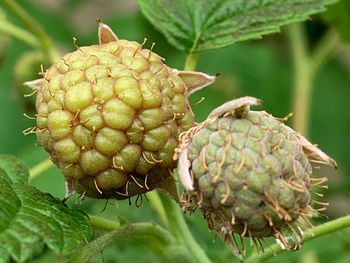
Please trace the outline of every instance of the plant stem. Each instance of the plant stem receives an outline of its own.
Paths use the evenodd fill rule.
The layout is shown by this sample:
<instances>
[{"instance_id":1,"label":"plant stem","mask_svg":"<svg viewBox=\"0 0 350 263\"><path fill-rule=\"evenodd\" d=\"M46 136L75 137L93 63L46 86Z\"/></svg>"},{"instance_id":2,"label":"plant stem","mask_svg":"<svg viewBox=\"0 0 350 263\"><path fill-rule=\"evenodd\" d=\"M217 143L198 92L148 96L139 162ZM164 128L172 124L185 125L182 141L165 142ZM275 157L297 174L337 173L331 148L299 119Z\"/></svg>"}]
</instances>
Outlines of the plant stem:
<instances>
[{"instance_id":1,"label":"plant stem","mask_svg":"<svg viewBox=\"0 0 350 263\"><path fill-rule=\"evenodd\" d=\"M170 224L171 229L170 230L174 235L183 240L187 247L193 254L197 261L201 263L210 263L211 261L203 250L195 240L190 231L184 219L183 214L178 205L172 200L164 196L162 199L167 213ZM194 71L196 67L198 61L199 53L193 53L191 52L187 55L184 70L189 71Z\"/></svg>"},{"instance_id":2,"label":"plant stem","mask_svg":"<svg viewBox=\"0 0 350 263\"><path fill-rule=\"evenodd\" d=\"M198 244L195 240L190 231L184 219L183 214L179 206L176 202L165 196L161 194L161 198L168 222L169 229L172 234L179 240L183 243L192 254L195 262L202 263L209 263L211 262L203 250ZM195 70L198 59L198 53L194 54L190 52L187 57L184 70Z\"/></svg>"},{"instance_id":3,"label":"plant stem","mask_svg":"<svg viewBox=\"0 0 350 263\"><path fill-rule=\"evenodd\" d=\"M301 22L296 24L291 24L288 28L288 35L292 54L294 61L294 92L293 105L294 119L293 126L296 131L300 132L306 137L308 133L308 125L310 114L310 107L312 103L312 97L313 81L314 77L326 60L335 49L339 42L339 38L334 29L330 29L322 38L312 54L308 52L306 36L304 26Z\"/></svg>"},{"instance_id":4,"label":"plant stem","mask_svg":"<svg viewBox=\"0 0 350 263\"><path fill-rule=\"evenodd\" d=\"M319 42L314 51L311 57L311 66L310 64L312 74L316 74L317 72L322 66L327 59L328 58L332 55L338 51L337 47L339 43L339 36L335 29L331 28L325 33L323 37Z\"/></svg>"},{"instance_id":5,"label":"plant stem","mask_svg":"<svg viewBox=\"0 0 350 263\"><path fill-rule=\"evenodd\" d=\"M153 208L157 213L162 221L162 222L166 228L169 228L169 224L165 210L161 200L157 191L155 190L146 193L147 197L150 201Z\"/></svg>"},{"instance_id":6,"label":"plant stem","mask_svg":"<svg viewBox=\"0 0 350 263\"><path fill-rule=\"evenodd\" d=\"M185 66L185 70L192 71L194 71L196 67L198 61L199 53L189 53L186 58Z\"/></svg>"},{"instance_id":7,"label":"plant stem","mask_svg":"<svg viewBox=\"0 0 350 263\"><path fill-rule=\"evenodd\" d=\"M113 231L121 226L120 225L120 224L114 221L104 218L92 215L89 215L90 223L93 227L99 230L106 231Z\"/></svg>"},{"instance_id":8,"label":"plant stem","mask_svg":"<svg viewBox=\"0 0 350 263\"><path fill-rule=\"evenodd\" d=\"M36 37L31 33L6 21L5 20L1 20L3 21L0 21L0 32L14 37L25 42L31 46L35 48L36 48L40 47L40 43Z\"/></svg>"},{"instance_id":9,"label":"plant stem","mask_svg":"<svg viewBox=\"0 0 350 263\"><path fill-rule=\"evenodd\" d=\"M311 230L313 234L309 233L310 232L305 233L304 240L304 242L307 242L313 239L332 233L348 227L350 227L350 215L349 215L331 221L320 225ZM267 260L272 257L273 257L274 253L278 254L284 251L278 244L273 244L270 249L266 250L263 254L259 256L256 254L253 255L246 260L246 263L254 263L263 262Z\"/></svg>"},{"instance_id":10,"label":"plant stem","mask_svg":"<svg viewBox=\"0 0 350 263\"><path fill-rule=\"evenodd\" d=\"M56 61L59 56L50 38L49 37L40 25L18 4L13 0L3 0L3 1L23 22L32 33L37 36L39 40L41 43L41 47L43 51L49 58L52 63Z\"/></svg>"},{"instance_id":11,"label":"plant stem","mask_svg":"<svg viewBox=\"0 0 350 263\"><path fill-rule=\"evenodd\" d=\"M198 244L195 240L190 231L185 221L181 210L178 204L174 201L167 197L162 194L162 199L169 222L170 230L173 235L179 240L181 240L192 254L197 263L211 263L210 259L207 256L203 250Z\"/></svg>"},{"instance_id":12,"label":"plant stem","mask_svg":"<svg viewBox=\"0 0 350 263\"><path fill-rule=\"evenodd\" d=\"M52 167L54 166L54 165L50 159L49 157L48 159L46 159L37 164L29 170L29 180L31 180L38 176L42 173L46 171Z\"/></svg>"},{"instance_id":13,"label":"plant stem","mask_svg":"<svg viewBox=\"0 0 350 263\"><path fill-rule=\"evenodd\" d=\"M294 94L293 103L294 121L293 126L295 130L307 136L307 125L309 118L309 108L311 104L310 97L312 81L312 75L310 71L310 66L309 56L307 50L307 46L303 24L297 23L298 24L293 24L288 27L288 32L291 48L292 54L294 61Z\"/></svg>"}]
</instances>

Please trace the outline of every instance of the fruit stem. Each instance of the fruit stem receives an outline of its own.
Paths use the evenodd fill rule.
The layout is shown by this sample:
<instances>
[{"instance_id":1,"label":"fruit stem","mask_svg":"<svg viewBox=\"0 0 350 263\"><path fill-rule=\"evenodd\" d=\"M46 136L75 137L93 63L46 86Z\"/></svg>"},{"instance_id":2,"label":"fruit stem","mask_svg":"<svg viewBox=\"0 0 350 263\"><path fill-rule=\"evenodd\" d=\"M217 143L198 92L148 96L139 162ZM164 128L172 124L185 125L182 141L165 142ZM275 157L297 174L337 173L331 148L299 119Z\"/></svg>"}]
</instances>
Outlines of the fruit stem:
<instances>
[{"instance_id":1,"label":"fruit stem","mask_svg":"<svg viewBox=\"0 0 350 263\"><path fill-rule=\"evenodd\" d=\"M341 230L345 228L350 227L350 215L345 216L323 224L319 225L316 227L311 229L312 235L310 232L306 232L304 238L304 242L307 242L313 239L332 233ZM274 253L278 254L284 251L277 243L273 245L261 255L260 256L256 254L252 255L244 262L249 263L253 263L263 262L273 257Z\"/></svg>"},{"instance_id":2,"label":"fruit stem","mask_svg":"<svg viewBox=\"0 0 350 263\"><path fill-rule=\"evenodd\" d=\"M162 201L164 205L167 215L169 222L170 230L173 234L176 237L182 241L190 251L193 255L197 262L202 263L210 263L211 261L203 250L196 241L192 235L186 223L182 212L179 206L174 201L163 195L162 196ZM184 68L185 71L194 71L196 67L198 61L199 53L190 52L187 56Z\"/></svg>"},{"instance_id":3,"label":"fruit stem","mask_svg":"<svg viewBox=\"0 0 350 263\"><path fill-rule=\"evenodd\" d=\"M308 45L304 25L305 24L300 23L289 25L288 30L287 31L294 63L294 89L293 108L294 116L293 121L293 126L295 130L307 136L308 134L308 125L310 114L310 107L312 102L313 80L317 72L335 49L339 42L338 36L334 29L331 29L325 34L311 55L308 51Z\"/></svg>"},{"instance_id":4,"label":"fruit stem","mask_svg":"<svg viewBox=\"0 0 350 263\"><path fill-rule=\"evenodd\" d=\"M46 159L37 164L29 170L29 181L33 179L49 169L54 166L54 165L50 159L49 157L48 159Z\"/></svg>"},{"instance_id":5,"label":"fruit stem","mask_svg":"<svg viewBox=\"0 0 350 263\"><path fill-rule=\"evenodd\" d=\"M196 262L201 263L211 263L211 260L207 256L203 250L195 240L190 231L184 219L183 214L178 204L174 201L164 195L160 195L169 221L169 229L172 234L185 245L192 255Z\"/></svg>"},{"instance_id":6,"label":"fruit stem","mask_svg":"<svg viewBox=\"0 0 350 263\"><path fill-rule=\"evenodd\" d=\"M120 225L118 222L117 222L104 218L92 215L88 215L91 226L99 230L106 231L113 231L121 226Z\"/></svg>"},{"instance_id":7,"label":"fruit stem","mask_svg":"<svg viewBox=\"0 0 350 263\"><path fill-rule=\"evenodd\" d=\"M36 36L26 30L25 30L10 23L4 20L1 20L0 23L0 32L14 37L25 42L29 45L35 48L36 48L40 47L40 44Z\"/></svg>"},{"instance_id":8,"label":"fruit stem","mask_svg":"<svg viewBox=\"0 0 350 263\"><path fill-rule=\"evenodd\" d=\"M189 53L186 58L185 66L184 70L189 71L194 71L196 67L198 61L199 53Z\"/></svg>"},{"instance_id":9,"label":"fruit stem","mask_svg":"<svg viewBox=\"0 0 350 263\"><path fill-rule=\"evenodd\" d=\"M40 25L18 4L13 0L3 0L3 1L23 22L32 33L37 36L37 37L41 43L41 47L44 53L48 56L52 63L54 63L59 57L58 53L54 47L53 43L49 37Z\"/></svg>"},{"instance_id":10,"label":"fruit stem","mask_svg":"<svg viewBox=\"0 0 350 263\"><path fill-rule=\"evenodd\" d=\"M150 200L151 205L153 208L157 213L162 221L163 225L167 228L169 228L169 223L164 207L157 191L155 190L146 193L147 198Z\"/></svg>"}]
</instances>

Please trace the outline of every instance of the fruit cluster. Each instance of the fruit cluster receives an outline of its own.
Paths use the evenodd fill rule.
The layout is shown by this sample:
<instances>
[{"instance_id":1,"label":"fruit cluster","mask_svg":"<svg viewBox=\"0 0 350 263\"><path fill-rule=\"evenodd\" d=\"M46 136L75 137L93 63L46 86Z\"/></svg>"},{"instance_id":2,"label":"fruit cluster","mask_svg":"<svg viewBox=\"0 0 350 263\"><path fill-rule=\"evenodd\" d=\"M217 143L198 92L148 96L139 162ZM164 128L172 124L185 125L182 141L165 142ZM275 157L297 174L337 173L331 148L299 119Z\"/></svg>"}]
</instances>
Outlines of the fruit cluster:
<instances>
[{"instance_id":1,"label":"fruit cluster","mask_svg":"<svg viewBox=\"0 0 350 263\"><path fill-rule=\"evenodd\" d=\"M122 199L131 197L155 188L162 181L171 177L171 170L177 165L172 156L177 145L179 134L193 126L193 114L187 99L188 88L180 76L181 72L170 68L165 65L162 58L150 50L142 48L139 43L125 40L119 40L106 25L100 24L100 44L86 47L80 47L74 52L65 55L42 74L43 78L27 84L35 88L37 92L36 104L37 112L37 137L40 144L50 153L52 161L58 166L64 175L67 183L68 193L77 192L93 198L111 198ZM184 72L186 82L197 74Z\"/></svg>"},{"instance_id":2,"label":"fruit cluster","mask_svg":"<svg viewBox=\"0 0 350 263\"><path fill-rule=\"evenodd\" d=\"M284 120L276 118L263 111L252 111L248 108L250 104L260 105L260 101L251 97L245 97L225 104L212 112L206 121L196 126L181 136L181 143L177 151L180 155L178 172L187 192L184 199L184 210L192 211L198 207L207 221L210 229L213 229L221 235L236 233L243 237L260 238L271 236L278 238L284 246L289 246L288 240L282 233L282 229L289 229L291 234L297 229L291 225L300 217L306 220L313 215L314 210L311 206L311 188L315 182L324 182L327 178L313 179L311 162L313 158L320 159L332 166L336 166L335 162L309 143L302 136L283 124Z\"/></svg>"},{"instance_id":3,"label":"fruit cluster","mask_svg":"<svg viewBox=\"0 0 350 263\"><path fill-rule=\"evenodd\" d=\"M36 106L37 114L35 131L39 142L51 156L52 161L59 167L66 179L67 197L76 192L92 198L123 199L138 195L157 188L170 192L172 188L165 182L173 180L172 173L178 157L178 175L185 188L182 202L183 210L193 212L197 207L201 210L210 228L216 231L232 247L238 248L230 243L232 233L259 239L273 235L285 248L297 249L302 241L302 233L298 225L301 218L308 222L308 218L320 209L310 208L312 203L323 204L311 199L312 186L320 186L327 178L312 178L312 162L317 161L336 167L335 161L283 123L285 119L278 119L262 111L250 111L250 105L260 105L260 100L250 97L241 98L227 103L214 110L203 123L195 124L193 114L188 102L189 94L214 82L215 78L199 72L179 71L165 66L161 57L136 42L118 39L109 27L100 22L99 31L100 44L86 47L77 47L76 51L64 56L42 74L42 79L26 83L37 91Z\"/></svg>"}]
</instances>

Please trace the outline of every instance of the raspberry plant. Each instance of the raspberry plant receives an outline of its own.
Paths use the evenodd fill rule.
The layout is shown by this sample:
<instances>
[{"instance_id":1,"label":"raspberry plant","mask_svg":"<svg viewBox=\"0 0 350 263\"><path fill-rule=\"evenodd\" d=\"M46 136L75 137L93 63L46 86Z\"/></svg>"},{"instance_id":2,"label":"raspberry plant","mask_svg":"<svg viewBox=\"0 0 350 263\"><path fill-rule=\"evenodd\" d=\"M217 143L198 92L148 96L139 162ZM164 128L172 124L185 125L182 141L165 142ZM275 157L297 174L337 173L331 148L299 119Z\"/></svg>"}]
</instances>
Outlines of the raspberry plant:
<instances>
[{"instance_id":1,"label":"raspberry plant","mask_svg":"<svg viewBox=\"0 0 350 263\"><path fill-rule=\"evenodd\" d=\"M47 248L65 262L86 262L115 243L125 240L137 241L153 252L163 262L215 262L214 257L205 251L192 235L184 219L183 212L197 213L199 209L210 230L214 230L231 250L230 261L261 262L285 250L302 250L303 243L323 235L340 230L350 225L350 216L345 216L314 227L311 222L312 218L321 216L327 205L318 190L326 188L327 176L314 175L314 171L318 163L337 168L337 163L308 140L309 105L313 80L317 71L339 44L338 33L333 29L326 32L313 52L309 54L302 24L296 24L334 4L335 0L282 1L184 0L178 3L162 0L138 0L139 7L144 15L166 38L171 45L187 53L184 70L175 69L165 64L166 52L158 55L154 44L148 46L147 39L140 43L118 38L111 28L98 19L98 44L79 46L79 39L72 38L76 50L68 53L60 51L38 22L19 4L12 0L3 0L0 11L0 44L7 44L11 35L34 48L21 57L16 66L17 93L23 93L22 80L36 98L27 95L25 110L35 109L35 126L25 130L24 134L35 134L39 143L51 157L29 170L20 158L5 154L0 155L0 262L34 262ZM219 74L195 72L199 53L229 46L237 42L255 39L278 31L288 23L287 35L291 44L295 71L295 89L293 101L293 129L284 123L290 116L277 118L264 111L251 111L250 106L261 106L261 101L253 97L244 97L225 103L211 112L206 120L197 123L189 101L189 96L214 82ZM44 179L46 171L54 163L65 178L66 196L62 201L30 185L30 180L39 175ZM106 200L106 206L113 200L129 199L130 207L114 221L97 215L87 214L91 200L82 201L86 198ZM144 203L146 198L160 218L161 224L150 222L131 223L124 219ZM341 38L346 41L349 35L343 22L336 19L337 9L348 20L346 1L342 1L324 16L326 21L337 26ZM7 19L6 13L16 14L26 28L21 28ZM246 240L256 249L248 257ZM75 192L79 205L72 205L71 201ZM33 68L39 71L40 79L33 75Z\"/></svg>"}]
</instances>

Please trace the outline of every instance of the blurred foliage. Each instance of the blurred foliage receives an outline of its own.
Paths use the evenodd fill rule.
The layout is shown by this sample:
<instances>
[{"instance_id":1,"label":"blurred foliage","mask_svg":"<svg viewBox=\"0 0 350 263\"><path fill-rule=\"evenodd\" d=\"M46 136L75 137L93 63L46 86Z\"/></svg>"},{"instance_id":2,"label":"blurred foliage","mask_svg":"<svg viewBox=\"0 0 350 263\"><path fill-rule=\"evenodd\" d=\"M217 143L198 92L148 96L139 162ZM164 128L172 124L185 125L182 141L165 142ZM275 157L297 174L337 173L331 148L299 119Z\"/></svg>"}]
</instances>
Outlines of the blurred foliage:
<instances>
[{"instance_id":1,"label":"blurred foliage","mask_svg":"<svg viewBox=\"0 0 350 263\"><path fill-rule=\"evenodd\" d=\"M332 6L330 6L328 12L324 13L323 16L324 20L331 25L334 25L337 29L339 33L342 40L349 43L350 41L350 32L349 28L350 20L350 1L346 0L341 0L336 4Z\"/></svg>"},{"instance_id":2,"label":"blurred foliage","mask_svg":"<svg viewBox=\"0 0 350 263\"><path fill-rule=\"evenodd\" d=\"M199 58L198 70L211 74L220 72L221 76L215 84L191 96L190 100L193 105L205 96L205 100L193 108L197 121L203 121L211 110L230 99L246 95L254 96L263 99L263 109L278 117L284 117L291 111L293 87L292 61L287 41L283 34L276 34L260 40L236 44L228 48L208 51L201 54ZM319 143L320 148L339 161L339 171L326 170L322 172L330 178L329 191L324 191L326 200L335 197L345 200L346 207L338 208L337 204L330 203L332 213L330 217L336 217L350 213L350 142L349 138L350 126L350 68L343 64L336 57L325 65L316 77L312 98L310 132L310 141ZM78 30L74 23L76 14L88 6L92 9L93 16L81 18L80 22L88 24L105 13L100 13L101 3L109 10L109 15L102 16L103 21L109 25L117 34L119 38L143 42L144 37L149 38L145 45L148 49L154 41L157 44L153 50L165 58L168 65L175 68L183 68L186 54L171 47L162 35L153 28L137 9L124 13L118 13L118 8L110 8L108 4L114 0L91 0L87 1L65 0L59 1L59 8L54 9L49 5L56 1L22 0L19 2L46 30L62 53L73 51L72 37L76 36L78 45L88 45L97 43L97 23L82 32ZM16 64L23 54L34 51L25 44L15 39L11 39L11 45L3 46L2 36L0 35L1 56L0 65L0 153L10 153L24 159L27 165L31 167L48 157L47 153L41 148L36 146L35 135L24 136L21 131L35 124L33 120L29 120L23 116L26 106L17 91L24 90L16 80ZM350 262L348 231L343 231L308 242L301 250L293 253L284 253L268 262L304 262L307 253L311 253L316 262ZM161 223L155 212L145 199L141 208L130 207L127 201L119 202L119 207L110 205L101 213L105 203L100 200L86 199L80 207L89 213L116 220L120 216L131 222L152 222ZM220 239L213 243L214 233L208 232L206 224L198 212L191 216L185 216L190 228L195 237L214 262L234 262L233 256ZM161 262L154 255L137 242L122 242L104 251L105 262ZM64 179L55 166L30 182L39 189L61 199L64 197ZM60 259L48 249L43 255L32 260L32 262L55 262ZM21 25L20 21L6 9L8 19L15 24ZM308 33L318 40L320 33L316 27L310 27L312 31ZM316 16L309 24L324 26ZM91 262L102 262L102 256L95 256ZM67 203L76 206L74 195ZM247 240L248 256L252 249ZM35 68L34 71L40 72L40 68ZM118 1L122 6L124 1Z\"/></svg>"},{"instance_id":3,"label":"blurred foliage","mask_svg":"<svg viewBox=\"0 0 350 263\"><path fill-rule=\"evenodd\" d=\"M33 90L27 86L23 85L25 82L40 78L38 74L38 68L39 70L42 64L45 69L50 65L47 58L45 58L44 54L40 51L29 51L22 54L16 62L14 69L14 90L18 98L23 100L22 103L27 114L35 112L35 96L30 96Z\"/></svg>"},{"instance_id":4,"label":"blurred foliage","mask_svg":"<svg viewBox=\"0 0 350 263\"><path fill-rule=\"evenodd\" d=\"M2 65L5 54L6 48L9 43L9 37L5 35L1 35L0 33L0 66ZM0 6L0 21L2 20L6 20L6 15L4 11L3 11Z\"/></svg>"}]
</instances>

